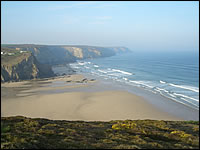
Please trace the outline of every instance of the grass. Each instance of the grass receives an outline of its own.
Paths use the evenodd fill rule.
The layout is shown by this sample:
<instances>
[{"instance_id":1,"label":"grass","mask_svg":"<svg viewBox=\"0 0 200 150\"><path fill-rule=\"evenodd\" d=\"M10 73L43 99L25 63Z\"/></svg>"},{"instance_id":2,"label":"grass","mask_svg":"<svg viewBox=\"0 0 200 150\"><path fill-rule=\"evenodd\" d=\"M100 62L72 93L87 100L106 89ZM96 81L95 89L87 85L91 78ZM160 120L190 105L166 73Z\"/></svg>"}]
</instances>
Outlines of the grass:
<instances>
[{"instance_id":1,"label":"grass","mask_svg":"<svg viewBox=\"0 0 200 150\"><path fill-rule=\"evenodd\" d=\"M10 131L10 126L4 125L2 122L1 125L1 133L6 133Z\"/></svg>"},{"instance_id":2,"label":"grass","mask_svg":"<svg viewBox=\"0 0 200 150\"><path fill-rule=\"evenodd\" d=\"M28 52L28 51L24 53L20 53L20 51L15 49L7 48L3 48L5 47L1 48L1 51L5 53L15 53L12 55L7 55L9 54L3 55L1 55L1 62L3 65L7 65L9 66L14 65L19 63L23 60L31 55L31 52Z\"/></svg>"},{"instance_id":3,"label":"grass","mask_svg":"<svg viewBox=\"0 0 200 150\"><path fill-rule=\"evenodd\" d=\"M6 149L27 149L31 148L35 149L43 149L41 148L50 149L84 149L82 148L91 149L89 148L98 149L140 149L147 149L151 148L156 149L195 149L199 148L199 121L172 121L140 120L128 120L120 121L100 122L98 121L94 122L74 121L52 120L37 118L32 119L21 116L17 116L15 117L2 117L1 120L2 125L1 128L1 148Z\"/></svg>"}]
</instances>

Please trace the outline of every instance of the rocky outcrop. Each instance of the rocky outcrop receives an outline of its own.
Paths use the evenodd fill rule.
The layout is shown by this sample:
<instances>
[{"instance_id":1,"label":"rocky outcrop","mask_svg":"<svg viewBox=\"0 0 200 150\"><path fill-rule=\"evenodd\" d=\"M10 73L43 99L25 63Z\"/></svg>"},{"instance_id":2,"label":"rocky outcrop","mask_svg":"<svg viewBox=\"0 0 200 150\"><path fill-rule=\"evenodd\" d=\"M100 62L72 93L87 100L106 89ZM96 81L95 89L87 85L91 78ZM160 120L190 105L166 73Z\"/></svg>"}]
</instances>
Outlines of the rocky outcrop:
<instances>
[{"instance_id":1,"label":"rocky outcrop","mask_svg":"<svg viewBox=\"0 0 200 150\"><path fill-rule=\"evenodd\" d=\"M1 82L12 81L17 81L30 79L39 78L50 77L54 76L54 74L50 66L49 65L41 64L40 64L32 54L28 54L26 55L21 56L16 56L17 58L14 57L13 59L11 58L8 63L8 61L6 62L2 61L1 66ZM18 57L23 57L20 59L18 59ZM2 60L4 60L3 58ZM17 60L19 61L16 61Z\"/></svg>"}]
</instances>

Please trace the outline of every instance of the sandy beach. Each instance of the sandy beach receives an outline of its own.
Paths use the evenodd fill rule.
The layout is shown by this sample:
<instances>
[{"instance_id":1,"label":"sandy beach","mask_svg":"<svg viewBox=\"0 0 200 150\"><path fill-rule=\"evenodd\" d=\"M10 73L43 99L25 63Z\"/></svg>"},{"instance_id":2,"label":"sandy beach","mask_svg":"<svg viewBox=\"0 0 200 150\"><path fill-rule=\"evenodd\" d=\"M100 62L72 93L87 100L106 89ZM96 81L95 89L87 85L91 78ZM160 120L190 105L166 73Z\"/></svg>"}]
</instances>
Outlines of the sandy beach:
<instances>
[{"instance_id":1,"label":"sandy beach","mask_svg":"<svg viewBox=\"0 0 200 150\"><path fill-rule=\"evenodd\" d=\"M69 76L65 76L42 80L29 81L14 83L7 83L1 84L2 86L1 90L2 90L4 96L1 96L1 113L2 117L11 116L21 115L29 117L40 118L46 118L56 120L74 120L95 121L99 121L122 120L129 119L133 120L142 119L165 120L184 120L183 118L175 116L165 112L151 104L147 101L141 97L135 95L126 91L120 90L108 90L102 91L102 88L99 92L98 90L91 92L84 89L93 89L97 86L99 81L97 81L94 79L89 79L81 75L71 75ZM11 88L14 94L8 94ZM60 89L61 92L55 92L55 90L59 91ZM62 93L63 88L66 90Z\"/></svg>"}]
</instances>

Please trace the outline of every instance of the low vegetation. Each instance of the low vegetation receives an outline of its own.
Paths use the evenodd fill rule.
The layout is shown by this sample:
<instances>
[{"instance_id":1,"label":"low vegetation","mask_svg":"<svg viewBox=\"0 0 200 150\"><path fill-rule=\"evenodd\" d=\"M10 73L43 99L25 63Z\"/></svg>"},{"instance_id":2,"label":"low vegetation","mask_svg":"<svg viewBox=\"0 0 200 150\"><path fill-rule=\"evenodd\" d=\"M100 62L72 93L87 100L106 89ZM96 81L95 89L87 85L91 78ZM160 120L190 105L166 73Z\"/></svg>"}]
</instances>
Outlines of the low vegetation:
<instances>
[{"instance_id":1,"label":"low vegetation","mask_svg":"<svg viewBox=\"0 0 200 150\"><path fill-rule=\"evenodd\" d=\"M25 51L24 50L21 54L20 50L13 49L7 48L1 48L1 52L5 53L1 55L1 61L2 65L10 65L8 66L14 65L19 63L26 58L28 58L31 54L31 52ZM12 55L9 55L10 54Z\"/></svg>"},{"instance_id":2,"label":"low vegetation","mask_svg":"<svg viewBox=\"0 0 200 150\"><path fill-rule=\"evenodd\" d=\"M151 148L160 149L195 149L199 148L199 121L167 121L145 120L127 120L121 121L99 122L70 121L58 120L52 120L37 118L32 119L20 116L14 117L1 117L1 149L27 149L31 148L36 149L81 149L85 148L90 149L94 148L111 149L147 149Z\"/></svg>"}]
</instances>

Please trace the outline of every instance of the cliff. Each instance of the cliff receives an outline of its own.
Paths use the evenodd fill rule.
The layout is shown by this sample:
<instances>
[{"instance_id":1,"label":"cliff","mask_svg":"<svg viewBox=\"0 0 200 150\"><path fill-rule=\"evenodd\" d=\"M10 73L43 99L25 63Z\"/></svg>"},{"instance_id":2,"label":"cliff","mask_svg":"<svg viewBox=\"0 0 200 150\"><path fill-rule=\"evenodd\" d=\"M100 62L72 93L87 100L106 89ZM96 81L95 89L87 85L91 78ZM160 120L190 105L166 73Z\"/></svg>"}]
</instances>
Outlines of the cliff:
<instances>
[{"instance_id":1,"label":"cliff","mask_svg":"<svg viewBox=\"0 0 200 150\"><path fill-rule=\"evenodd\" d=\"M103 47L89 46L63 46L63 48L67 50L69 52L75 57L78 59L83 59L94 58L107 57L115 55L115 52L112 50L108 48Z\"/></svg>"},{"instance_id":2,"label":"cliff","mask_svg":"<svg viewBox=\"0 0 200 150\"><path fill-rule=\"evenodd\" d=\"M103 122L97 121L93 122L75 121L55 120L51 120L39 118L28 118L20 116L14 117L1 117L1 148L4 149L199 149L199 121L176 121L142 120L127 120Z\"/></svg>"},{"instance_id":3,"label":"cliff","mask_svg":"<svg viewBox=\"0 0 200 150\"><path fill-rule=\"evenodd\" d=\"M1 48L1 82L11 81L15 81L31 79L38 78L50 77L54 76L54 74L50 66L49 65L41 64L36 60L35 56L33 56L31 52L14 50L14 49L5 48Z\"/></svg>"},{"instance_id":4,"label":"cliff","mask_svg":"<svg viewBox=\"0 0 200 150\"><path fill-rule=\"evenodd\" d=\"M45 64L55 65L62 64L71 63L81 59L96 58L113 56L119 53L124 53L129 52L131 51L127 48L123 47L99 47L95 46L75 45L32 45L34 44L28 45L23 45L19 44L21 45L5 45L5 47L14 49L18 50L27 51L31 51L40 63Z\"/></svg>"},{"instance_id":5,"label":"cliff","mask_svg":"<svg viewBox=\"0 0 200 150\"><path fill-rule=\"evenodd\" d=\"M59 65L71 63L76 62L76 60L81 60L90 58L94 58L107 57L122 53L130 52L129 48L121 47L99 47L95 46L75 45L45 45L21 44L17 45L10 44L6 45L2 45L1 50L1 57L2 61L1 68L1 82L10 81L17 81L21 80L38 78L49 77L53 76L54 74L50 66L53 65ZM69 70L73 70L69 67L68 65Z\"/></svg>"},{"instance_id":6,"label":"cliff","mask_svg":"<svg viewBox=\"0 0 200 150\"><path fill-rule=\"evenodd\" d=\"M111 50L115 52L115 54L119 54L129 52L131 52L128 48L124 47L110 47Z\"/></svg>"}]
</instances>

